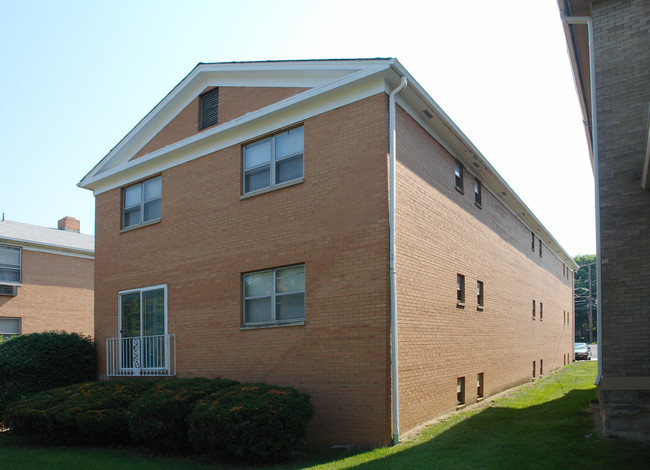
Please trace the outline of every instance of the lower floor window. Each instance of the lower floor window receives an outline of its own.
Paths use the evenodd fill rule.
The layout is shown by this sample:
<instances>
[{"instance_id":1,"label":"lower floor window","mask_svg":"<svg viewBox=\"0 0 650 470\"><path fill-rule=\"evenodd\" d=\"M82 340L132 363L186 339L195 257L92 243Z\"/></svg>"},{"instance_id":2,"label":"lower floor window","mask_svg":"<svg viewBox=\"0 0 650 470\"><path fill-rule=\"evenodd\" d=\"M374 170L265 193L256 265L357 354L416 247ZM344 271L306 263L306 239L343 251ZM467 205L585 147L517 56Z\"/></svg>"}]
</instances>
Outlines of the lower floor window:
<instances>
[{"instance_id":1,"label":"lower floor window","mask_svg":"<svg viewBox=\"0 0 650 470\"><path fill-rule=\"evenodd\" d=\"M284 323L305 320L305 280L304 265L286 267L244 274L243 278L244 288L244 325Z\"/></svg>"},{"instance_id":2,"label":"lower floor window","mask_svg":"<svg viewBox=\"0 0 650 470\"><path fill-rule=\"evenodd\" d=\"M0 339L7 339L20 334L21 332L21 322L20 318L12 318L0 317Z\"/></svg>"},{"instance_id":3,"label":"lower floor window","mask_svg":"<svg viewBox=\"0 0 650 470\"><path fill-rule=\"evenodd\" d=\"M457 378L457 405L461 405L465 404L465 377L459 377L461 378Z\"/></svg>"}]
</instances>

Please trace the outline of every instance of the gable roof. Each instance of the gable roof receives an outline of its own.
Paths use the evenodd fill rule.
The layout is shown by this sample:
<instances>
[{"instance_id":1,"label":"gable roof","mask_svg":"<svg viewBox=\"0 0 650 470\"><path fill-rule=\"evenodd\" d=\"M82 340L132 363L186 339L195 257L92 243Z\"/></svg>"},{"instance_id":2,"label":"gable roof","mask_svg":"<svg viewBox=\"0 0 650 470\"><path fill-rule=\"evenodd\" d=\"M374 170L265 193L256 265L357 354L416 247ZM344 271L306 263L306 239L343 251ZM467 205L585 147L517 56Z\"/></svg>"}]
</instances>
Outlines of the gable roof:
<instances>
[{"instance_id":1,"label":"gable roof","mask_svg":"<svg viewBox=\"0 0 650 470\"><path fill-rule=\"evenodd\" d=\"M80 181L79 186L91 190L97 194L119 187L172 167L345 105L381 93L388 93L398 86L403 76L407 78L407 87L397 96L397 102L453 156L463 163L488 188L571 269L577 270L576 264L480 152L400 63L393 58L250 62L200 63L166 96ZM278 102L246 114L238 118L201 131L196 134L132 160L133 156L207 88L212 86L283 87L305 88L306 90Z\"/></svg>"},{"instance_id":2,"label":"gable roof","mask_svg":"<svg viewBox=\"0 0 650 470\"><path fill-rule=\"evenodd\" d=\"M91 235L28 224L5 220L0 221L0 244L20 246L28 250L35 251L41 251L51 253L92 259L94 256L94 237Z\"/></svg>"}]
</instances>

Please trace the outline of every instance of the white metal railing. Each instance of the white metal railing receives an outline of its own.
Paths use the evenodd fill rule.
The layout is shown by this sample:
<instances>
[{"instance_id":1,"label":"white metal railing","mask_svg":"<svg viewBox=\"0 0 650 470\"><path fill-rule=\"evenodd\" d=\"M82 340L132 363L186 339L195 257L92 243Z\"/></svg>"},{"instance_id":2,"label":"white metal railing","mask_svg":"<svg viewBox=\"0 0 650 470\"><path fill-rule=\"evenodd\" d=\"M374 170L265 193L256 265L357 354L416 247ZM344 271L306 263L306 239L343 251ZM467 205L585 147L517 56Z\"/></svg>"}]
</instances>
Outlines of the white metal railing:
<instances>
[{"instance_id":1,"label":"white metal railing","mask_svg":"<svg viewBox=\"0 0 650 470\"><path fill-rule=\"evenodd\" d=\"M174 376L176 372L176 356L175 335L157 335L155 336L146 336L119 338L110 338L106 340L107 352L106 360L107 364L107 376Z\"/></svg>"}]
</instances>

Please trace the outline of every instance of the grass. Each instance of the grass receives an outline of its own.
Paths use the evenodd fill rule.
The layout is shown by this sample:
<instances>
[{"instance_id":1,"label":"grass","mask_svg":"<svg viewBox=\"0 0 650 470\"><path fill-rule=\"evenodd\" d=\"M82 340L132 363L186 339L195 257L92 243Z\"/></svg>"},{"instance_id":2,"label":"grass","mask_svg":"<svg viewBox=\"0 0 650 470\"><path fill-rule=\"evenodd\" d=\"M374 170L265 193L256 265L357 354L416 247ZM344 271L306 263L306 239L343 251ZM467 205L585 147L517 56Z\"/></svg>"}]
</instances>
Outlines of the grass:
<instances>
[{"instance_id":1,"label":"grass","mask_svg":"<svg viewBox=\"0 0 650 470\"><path fill-rule=\"evenodd\" d=\"M415 438L397 446L346 454L327 452L300 456L282 466L266 467L270 469L407 469L575 469L645 468L650 460L650 446L602 438L597 429L597 411L589 411L589 402L597 397L593 383L596 372L596 362L582 362L573 364L537 383L520 387L493 401L487 400L484 407L456 413L425 429ZM141 449L53 448L29 446L9 433L0 433L0 466L9 469L147 469L227 469L236 467L226 464L216 464L200 457L166 458Z\"/></svg>"}]
</instances>

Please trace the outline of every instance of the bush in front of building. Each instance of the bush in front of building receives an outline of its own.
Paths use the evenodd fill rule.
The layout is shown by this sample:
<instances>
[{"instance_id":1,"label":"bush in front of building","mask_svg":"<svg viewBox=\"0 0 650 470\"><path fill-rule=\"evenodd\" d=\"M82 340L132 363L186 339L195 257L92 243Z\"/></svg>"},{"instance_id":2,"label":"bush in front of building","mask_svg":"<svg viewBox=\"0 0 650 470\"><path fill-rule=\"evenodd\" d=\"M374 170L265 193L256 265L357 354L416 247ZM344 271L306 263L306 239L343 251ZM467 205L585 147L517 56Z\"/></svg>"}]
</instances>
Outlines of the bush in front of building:
<instances>
[{"instance_id":1,"label":"bush in front of building","mask_svg":"<svg viewBox=\"0 0 650 470\"><path fill-rule=\"evenodd\" d=\"M265 462L277 461L287 456L295 447L303 442L307 425L313 414L309 396L292 388L272 386L265 384L241 384L210 395L198 402L189 418L189 440L197 452L227 456L231 458Z\"/></svg>"},{"instance_id":2,"label":"bush in front of building","mask_svg":"<svg viewBox=\"0 0 650 470\"><path fill-rule=\"evenodd\" d=\"M75 333L56 332L33 333L17 336L0 343L0 413L12 401L41 391L96 379L97 354L92 338Z\"/></svg>"},{"instance_id":3,"label":"bush in front of building","mask_svg":"<svg viewBox=\"0 0 650 470\"><path fill-rule=\"evenodd\" d=\"M35 441L50 444L99 445L127 444L131 442L129 431L130 405L157 382L148 380L129 380L125 381L95 381L44 391L11 403L5 411L5 425L14 432Z\"/></svg>"},{"instance_id":4,"label":"bush in front of building","mask_svg":"<svg viewBox=\"0 0 650 470\"><path fill-rule=\"evenodd\" d=\"M186 453L192 449L188 439L188 428L187 419L198 400L210 394L238 384L236 381L223 379L192 378L194 379L172 379L159 382L131 404L130 411L129 429L131 438L136 442L166 452Z\"/></svg>"}]
</instances>

